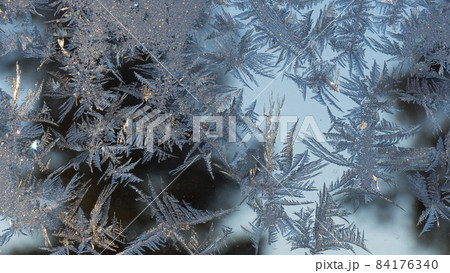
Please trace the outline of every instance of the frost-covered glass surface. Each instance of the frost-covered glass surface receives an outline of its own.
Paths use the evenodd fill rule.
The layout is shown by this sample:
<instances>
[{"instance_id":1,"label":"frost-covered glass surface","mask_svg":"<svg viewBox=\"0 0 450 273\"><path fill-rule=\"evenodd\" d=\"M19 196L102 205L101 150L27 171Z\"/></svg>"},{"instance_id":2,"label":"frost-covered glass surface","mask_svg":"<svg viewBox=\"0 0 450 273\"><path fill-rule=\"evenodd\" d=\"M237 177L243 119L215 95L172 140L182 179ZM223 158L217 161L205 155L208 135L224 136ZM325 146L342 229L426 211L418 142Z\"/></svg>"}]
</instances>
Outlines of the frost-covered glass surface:
<instances>
[{"instance_id":1,"label":"frost-covered glass surface","mask_svg":"<svg viewBox=\"0 0 450 273\"><path fill-rule=\"evenodd\" d=\"M5 248L14 235L38 235L39 248L53 254L121 254L177 253L186 254L267 253L365 253L386 254L381 246L370 239L380 235L376 227L366 228L379 211L389 207L396 216L386 217L379 224L401 225L398 217L419 225L419 230L409 232L422 243L443 235L448 242L449 201L450 97L449 83L450 7L449 1L431 0L250 0L23 0L0 2L0 55L5 73L0 92L0 215L6 228L0 234L0 249ZM447 245L423 252L445 253ZM420 214L414 216L414 201L420 206Z\"/></svg>"}]
</instances>

